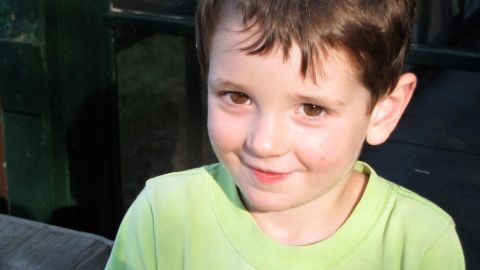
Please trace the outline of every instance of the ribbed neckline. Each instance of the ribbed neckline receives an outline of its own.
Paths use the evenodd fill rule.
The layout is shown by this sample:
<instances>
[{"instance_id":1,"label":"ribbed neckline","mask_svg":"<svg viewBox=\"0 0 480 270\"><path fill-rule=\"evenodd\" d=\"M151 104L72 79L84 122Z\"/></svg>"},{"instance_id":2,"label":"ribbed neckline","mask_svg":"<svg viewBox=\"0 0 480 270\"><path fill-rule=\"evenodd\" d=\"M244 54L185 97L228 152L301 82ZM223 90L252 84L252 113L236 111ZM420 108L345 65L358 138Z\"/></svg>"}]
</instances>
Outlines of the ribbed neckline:
<instances>
[{"instance_id":1,"label":"ribbed neckline","mask_svg":"<svg viewBox=\"0 0 480 270\"><path fill-rule=\"evenodd\" d=\"M330 237L320 242L305 246L292 246L276 242L263 232L242 204L235 184L225 168L219 163L213 176L219 185L212 185L212 200L218 221L227 239L240 256L256 269L329 269L347 260L364 246L368 237L374 229L375 225L385 209L391 192L391 187L385 182L380 180L374 171L366 164L358 161L354 169L368 175L368 182L362 197L347 221Z\"/></svg>"}]
</instances>

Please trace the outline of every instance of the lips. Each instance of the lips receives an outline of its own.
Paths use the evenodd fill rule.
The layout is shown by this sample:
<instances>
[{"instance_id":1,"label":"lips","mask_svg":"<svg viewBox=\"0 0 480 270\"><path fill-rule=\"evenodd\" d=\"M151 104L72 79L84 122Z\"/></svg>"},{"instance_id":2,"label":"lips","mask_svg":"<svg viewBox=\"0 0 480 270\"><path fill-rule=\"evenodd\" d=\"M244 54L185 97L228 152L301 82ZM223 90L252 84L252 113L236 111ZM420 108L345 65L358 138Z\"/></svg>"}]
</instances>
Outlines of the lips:
<instances>
[{"instance_id":1,"label":"lips","mask_svg":"<svg viewBox=\"0 0 480 270\"><path fill-rule=\"evenodd\" d=\"M265 171L257 168L250 167L250 169L255 178L260 182L267 184L272 184L280 182L286 179L292 173L282 173L269 171Z\"/></svg>"}]
</instances>

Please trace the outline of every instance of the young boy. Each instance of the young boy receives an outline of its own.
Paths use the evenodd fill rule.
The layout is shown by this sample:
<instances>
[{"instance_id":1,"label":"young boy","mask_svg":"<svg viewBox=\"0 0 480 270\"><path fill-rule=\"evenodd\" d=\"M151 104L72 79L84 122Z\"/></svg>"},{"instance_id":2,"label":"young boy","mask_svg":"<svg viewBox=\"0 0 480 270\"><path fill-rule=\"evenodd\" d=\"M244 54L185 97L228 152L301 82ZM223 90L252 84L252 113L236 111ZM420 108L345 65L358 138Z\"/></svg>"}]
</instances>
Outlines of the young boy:
<instances>
[{"instance_id":1,"label":"young boy","mask_svg":"<svg viewBox=\"0 0 480 270\"><path fill-rule=\"evenodd\" d=\"M212 147L221 163L151 179L128 211L119 230L107 269L436 269L464 269L464 259L453 221L444 211L420 196L379 177L367 164L357 161L364 142L379 144L385 141L396 125L412 95L416 84L416 77L409 73L401 74L415 10L415 0L319 0L315 1L277 0L199 0L197 15L197 44L200 63L208 79L208 129Z\"/></svg>"}]
</instances>

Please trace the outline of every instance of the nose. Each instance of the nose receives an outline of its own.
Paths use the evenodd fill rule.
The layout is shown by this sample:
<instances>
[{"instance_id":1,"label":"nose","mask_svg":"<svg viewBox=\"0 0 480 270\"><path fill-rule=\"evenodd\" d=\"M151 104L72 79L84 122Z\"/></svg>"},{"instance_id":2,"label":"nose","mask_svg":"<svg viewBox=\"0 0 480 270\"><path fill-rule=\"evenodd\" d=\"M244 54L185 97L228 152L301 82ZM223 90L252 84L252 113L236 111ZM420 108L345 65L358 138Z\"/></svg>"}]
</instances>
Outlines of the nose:
<instances>
[{"instance_id":1,"label":"nose","mask_svg":"<svg viewBox=\"0 0 480 270\"><path fill-rule=\"evenodd\" d=\"M259 115L254 119L245 142L245 147L247 152L252 155L259 158L279 157L287 153L290 147L292 139L290 135L290 129L285 117L273 114L263 116Z\"/></svg>"}]
</instances>

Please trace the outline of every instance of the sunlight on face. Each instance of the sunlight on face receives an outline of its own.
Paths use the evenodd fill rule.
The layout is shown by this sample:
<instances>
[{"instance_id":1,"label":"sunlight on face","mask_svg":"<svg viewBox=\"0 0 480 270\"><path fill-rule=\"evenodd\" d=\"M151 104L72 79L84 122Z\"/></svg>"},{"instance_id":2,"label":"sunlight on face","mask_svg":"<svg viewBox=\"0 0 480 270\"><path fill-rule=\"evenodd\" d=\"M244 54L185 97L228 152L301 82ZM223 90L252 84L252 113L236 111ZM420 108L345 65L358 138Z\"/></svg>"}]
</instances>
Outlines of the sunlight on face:
<instances>
[{"instance_id":1,"label":"sunlight on face","mask_svg":"<svg viewBox=\"0 0 480 270\"><path fill-rule=\"evenodd\" d=\"M323 59L323 76L317 76L316 83L300 75L300 52L298 46L293 46L288 60L284 60L282 50L277 50L267 55L249 55L239 49L252 33L235 31L243 29L238 20L222 21L217 28L212 41L208 82L208 130L212 146L218 158L226 166L240 190L248 208L253 211L281 211L303 206L327 198L335 199L346 187L352 175L353 166L359 154L364 141L369 122L367 111L369 99L369 93L356 78L351 66L340 53L331 52L329 58Z\"/></svg>"}]
</instances>

